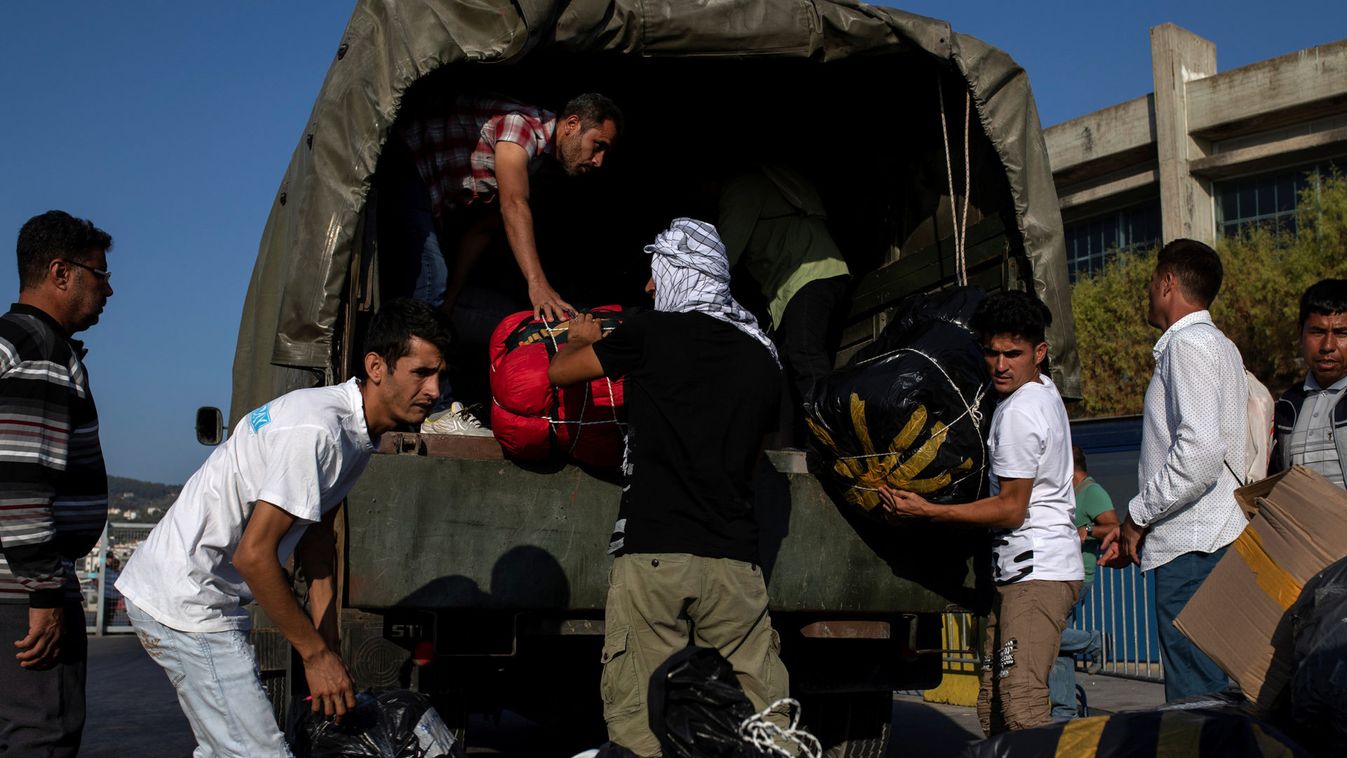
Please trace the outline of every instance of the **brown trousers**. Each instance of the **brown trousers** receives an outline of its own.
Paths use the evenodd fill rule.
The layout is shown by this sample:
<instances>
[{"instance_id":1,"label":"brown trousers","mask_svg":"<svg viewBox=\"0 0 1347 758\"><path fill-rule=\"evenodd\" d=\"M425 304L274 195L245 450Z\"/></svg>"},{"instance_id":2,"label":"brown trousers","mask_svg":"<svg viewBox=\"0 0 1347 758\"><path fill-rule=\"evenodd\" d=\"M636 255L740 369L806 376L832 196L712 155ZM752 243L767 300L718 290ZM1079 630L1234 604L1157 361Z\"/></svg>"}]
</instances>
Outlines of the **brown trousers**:
<instances>
[{"instance_id":1,"label":"brown trousers","mask_svg":"<svg viewBox=\"0 0 1347 758\"><path fill-rule=\"evenodd\" d=\"M1048 676L1057 656L1061 635L1071 608L1079 598L1082 581L1065 581L1028 580L998 587L983 643L983 660L977 709L982 730L989 736L1005 731L1034 727L1051 721Z\"/></svg>"}]
</instances>

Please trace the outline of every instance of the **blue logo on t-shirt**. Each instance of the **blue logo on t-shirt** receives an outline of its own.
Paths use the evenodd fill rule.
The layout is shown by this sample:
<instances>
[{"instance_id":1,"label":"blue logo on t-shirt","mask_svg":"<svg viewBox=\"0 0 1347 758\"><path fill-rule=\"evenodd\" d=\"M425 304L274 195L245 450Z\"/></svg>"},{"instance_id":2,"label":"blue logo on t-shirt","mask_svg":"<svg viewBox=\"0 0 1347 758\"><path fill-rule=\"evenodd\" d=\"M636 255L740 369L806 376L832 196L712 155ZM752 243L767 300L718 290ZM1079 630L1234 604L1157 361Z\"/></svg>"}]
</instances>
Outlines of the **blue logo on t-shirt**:
<instances>
[{"instance_id":1,"label":"blue logo on t-shirt","mask_svg":"<svg viewBox=\"0 0 1347 758\"><path fill-rule=\"evenodd\" d=\"M253 431L256 432L262 427L271 422L271 417L269 411L269 403L249 413L249 423Z\"/></svg>"}]
</instances>

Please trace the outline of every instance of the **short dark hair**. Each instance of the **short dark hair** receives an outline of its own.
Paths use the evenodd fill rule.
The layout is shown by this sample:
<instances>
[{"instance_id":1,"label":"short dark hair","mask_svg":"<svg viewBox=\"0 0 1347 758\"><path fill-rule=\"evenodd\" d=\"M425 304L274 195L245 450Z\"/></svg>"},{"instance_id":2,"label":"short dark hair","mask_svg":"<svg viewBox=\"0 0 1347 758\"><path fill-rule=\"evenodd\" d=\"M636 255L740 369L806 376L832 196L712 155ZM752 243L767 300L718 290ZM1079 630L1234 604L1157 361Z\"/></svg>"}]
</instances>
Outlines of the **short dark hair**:
<instances>
[{"instance_id":1,"label":"short dark hair","mask_svg":"<svg viewBox=\"0 0 1347 758\"><path fill-rule=\"evenodd\" d=\"M1323 279L1311 286L1303 293L1300 303L1298 329L1302 330L1310 315L1315 314L1329 316L1341 313L1347 313L1347 279Z\"/></svg>"},{"instance_id":2,"label":"short dark hair","mask_svg":"<svg viewBox=\"0 0 1347 758\"><path fill-rule=\"evenodd\" d=\"M364 347L364 354L372 352L381 356L391 371L399 358L409 355L411 348L411 338L416 337L431 343L439 350L442 356L447 359L450 337L447 319L440 311L426 302L408 298L401 298L385 303L374 316L370 324ZM365 378L364 361L357 361L357 370L361 378Z\"/></svg>"},{"instance_id":3,"label":"short dark hair","mask_svg":"<svg viewBox=\"0 0 1347 758\"><path fill-rule=\"evenodd\" d=\"M1158 254L1156 269L1157 273L1173 273L1185 295L1197 305L1208 308L1218 295L1223 277L1223 268L1219 256L1213 248L1197 240L1180 238L1165 245Z\"/></svg>"},{"instance_id":4,"label":"short dark hair","mask_svg":"<svg viewBox=\"0 0 1347 758\"><path fill-rule=\"evenodd\" d=\"M1074 469L1082 473L1088 473L1087 463L1085 454L1082 448L1077 445L1073 445L1072 449Z\"/></svg>"},{"instance_id":5,"label":"short dark hair","mask_svg":"<svg viewBox=\"0 0 1347 758\"><path fill-rule=\"evenodd\" d=\"M1036 345L1046 342L1046 328L1052 324L1052 314L1046 305L1035 296L1026 292L1013 290L992 294L980 303L970 321L971 328L984 340L1003 334L1020 337Z\"/></svg>"},{"instance_id":6,"label":"short dark hair","mask_svg":"<svg viewBox=\"0 0 1347 758\"><path fill-rule=\"evenodd\" d=\"M20 229L17 245L17 258L20 289L26 289L40 285L52 261L59 258L68 258L76 262L84 262L91 250L106 251L112 247L112 237L87 220L76 218L61 210L51 210L29 219Z\"/></svg>"},{"instance_id":7,"label":"short dark hair","mask_svg":"<svg viewBox=\"0 0 1347 758\"><path fill-rule=\"evenodd\" d=\"M605 121L612 120L619 135L624 132L624 117L616 103L606 96L598 93L585 93L572 98L564 107L560 117L564 119L573 115L578 117L582 125L585 129L600 127Z\"/></svg>"}]
</instances>

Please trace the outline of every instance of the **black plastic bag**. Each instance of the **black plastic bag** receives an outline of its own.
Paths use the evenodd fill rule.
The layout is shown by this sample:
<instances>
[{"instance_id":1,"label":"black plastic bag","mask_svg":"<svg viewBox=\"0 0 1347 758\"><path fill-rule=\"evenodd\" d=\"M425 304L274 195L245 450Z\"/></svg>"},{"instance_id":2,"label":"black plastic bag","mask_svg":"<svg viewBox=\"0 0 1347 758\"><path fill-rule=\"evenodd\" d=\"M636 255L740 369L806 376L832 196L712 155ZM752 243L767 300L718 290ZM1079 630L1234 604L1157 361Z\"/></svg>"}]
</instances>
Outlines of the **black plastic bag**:
<instances>
[{"instance_id":1,"label":"black plastic bag","mask_svg":"<svg viewBox=\"0 0 1347 758\"><path fill-rule=\"evenodd\" d=\"M370 690L357 694L357 706L345 714L339 722L311 713L309 702L297 701L291 708L287 737L297 758L433 758L456 755L454 738L425 695L407 690Z\"/></svg>"},{"instance_id":2,"label":"black plastic bag","mask_svg":"<svg viewBox=\"0 0 1347 758\"><path fill-rule=\"evenodd\" d=\"M969 502L982 496L987 478L985 436L994 404L980 342L967 325L985 294L974 288L963 288L931 295L914 295L899 303L894 318L876 342L816 385L806 411L816 450L833 464L833 478L845 499L869 513L880 503L876 489L881 483L915 492L934 502Z\"/></svg>"},{"instance_id":3,"label":"black plastic bag","mask_svg":"<svg viewBox=\"0 0 1347 758\"><path fill-rule=\"evenodd\" d=\"M1293 631L1295 669L1290 687L1291 717L1298 736L1312 749L1322 754L1342 750L1347 744L1347 558L1329 566L1307 582L1299 598L1290 610Z\"/></svg>"},{"instance_id":4,"label":"black plastic bag","mask_svg":"<svg viewBox=\"0 0 1347 758\"><path fill-rule=\"evenodd\" d=\"M1097 758L1141 758L1180 755L1196 758L1267 758L1271 756L1298 758L1309 754L1275 728L1249 714L1243 705L1220 699L1178 704L1147 711L1133 711L1049 724L1025 730L1007 732L967 746L962 758L1036 758L1040 756L1093 756Z\"/></svg>"},{"instance_id":5,"label":"black plastic bag","mask_svg":"<svg viewBox=\"0 0 1347 758\"><path fill-rule=\"evenodd\" d=\"M755 710L740 686L731 665L714 649L688 646L669 657L652 675L649 690L649 726L660 742L665 758L770 758L770 754L759 750L744 741L739 734L740 723L756 714Z\"/></svg>"}]
</instances>

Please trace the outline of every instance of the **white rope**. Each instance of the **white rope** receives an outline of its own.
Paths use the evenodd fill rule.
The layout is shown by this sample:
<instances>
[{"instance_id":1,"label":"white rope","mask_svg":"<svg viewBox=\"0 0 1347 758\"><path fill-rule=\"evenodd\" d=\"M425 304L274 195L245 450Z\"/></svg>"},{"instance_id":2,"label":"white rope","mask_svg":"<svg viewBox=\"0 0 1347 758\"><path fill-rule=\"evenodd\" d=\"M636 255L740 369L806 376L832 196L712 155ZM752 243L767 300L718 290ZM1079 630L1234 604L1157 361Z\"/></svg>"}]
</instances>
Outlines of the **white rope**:
<instances>
[{"instance_id":1,"label":"white rope","mask_svg":"<svg viewBox=\"0 0 1347 758\"><path fill-rule=\"evenodd\" d=\"M971 195L969 149L969 134L971 110L971 90L966 90L963 144L963 160L965 172L964 179L964 193L962 215L959 227L960 243L960 257L957 264L962 278L962 286L968 286L967 261L968 247L967 239L968 221L968 212Z\"/></svg>"},{"instance_id":2,"label":"white rope","mask_svg":"<svg viewBox=\"0 0 1347 758\"><path fill-rule=\"evenodd\" d=\"M744 720L740 725L738 731L741 738L761 751L770 755L785 758L800 756L804 758L822 758L822 747L818 739L799 727L801 707L798 701L790 698L783 698L776 701L760 712ZM788 726L784 729L768 721L767 717L774 711L783 705L790 708L790 718ZM788 752L781 744L794 745L798 750L794 752Z\"/></svg>"},{"instance_id":3,"label":"white rope","mask_svg":"<svg viewBox=\"0 0 1347 758\"><path fill-rule=\"evenodd\" d=\"M961 222L955 191L947 121L943 91L943 81L937 73L937 82L942 136L946 164L956 268L956 282L961 286L968 286L966 266L966 243L970 180L969 151L969 125L971 110L971 91L966 91L966 103L964 119L964 193Z\"/></svg>"},{"instance_id":4,"label":"white rope","mask_svg":"<svg viewBox=\"0 0 1347 758\"><path fill-rule=\"evenodd\" d=\"M584 382L584 397L579 417L582 421L585 417L585 411L588 409L591 392L590 382ZM572 443L567 453L572 456L586 424L582 423L576 426L576 431L573 437Z\"/></svg>"},{"instance_id":5,"label":"white rope","mask_svg":"<svg viewBox=\"0 0 1347 758\"><path fill-rule=\"evenodd\" d=\"M545 334L552 342L553 352L554 356L559 351L559 347L554 330L554 328L545 316L540 315L539 317L545 327Z\"/></svg>"},{"instance_id":6,"label":"white rope","mask_svg":"<svg viewBox=\"0 0 1347 758\"><path fill-rule=\"evenodd\" d=\"M605 377L611 410L613 417L612 421L596 421L568 420L550 417L545 415L541 417L551 425L567 425L576 426L581 428L575 435L567 454L572 454L577 445L581 432L585 426L605 425L613 424L625 435L627 425L619 420L613 388L611 379ZM554 328L545 316L539 316L545 327L545 335L551 340L554 354L560 351ZM590 383L585 381L585 395L579 418L583 419L590 402L591 394Z\"/></svg>"}]
</instances>

